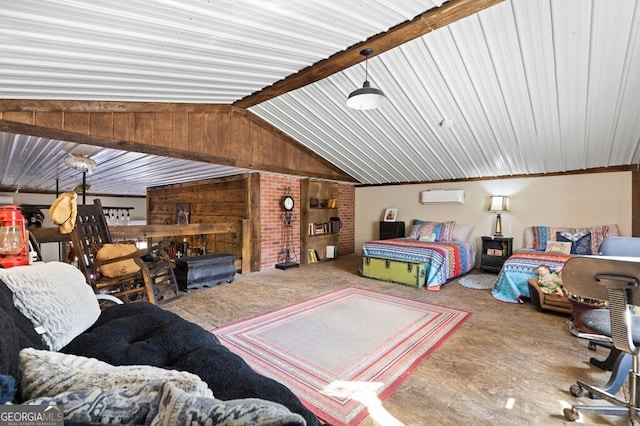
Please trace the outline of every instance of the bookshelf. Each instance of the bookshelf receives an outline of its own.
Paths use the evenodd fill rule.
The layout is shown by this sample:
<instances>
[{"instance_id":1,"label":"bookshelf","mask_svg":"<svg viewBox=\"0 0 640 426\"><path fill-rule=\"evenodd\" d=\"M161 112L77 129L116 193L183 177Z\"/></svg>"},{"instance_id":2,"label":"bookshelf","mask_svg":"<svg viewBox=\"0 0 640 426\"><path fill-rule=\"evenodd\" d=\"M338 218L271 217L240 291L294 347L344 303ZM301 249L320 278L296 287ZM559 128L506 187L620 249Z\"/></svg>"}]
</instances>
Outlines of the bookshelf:
<instances>
[{"instance_id":1,"label":"bookshelf","mask_svg":"<svg viewBox=\"0 0 640 426\"><path fill-rule=\"evenodd\" d=\"M340 225L338 190L338 184L334 183L307 179L301 179L301 203L300 210L301 242L300 259L303 264L320 262L337 258L337 250L339 237Z\"/></svg>"}]
</instances>

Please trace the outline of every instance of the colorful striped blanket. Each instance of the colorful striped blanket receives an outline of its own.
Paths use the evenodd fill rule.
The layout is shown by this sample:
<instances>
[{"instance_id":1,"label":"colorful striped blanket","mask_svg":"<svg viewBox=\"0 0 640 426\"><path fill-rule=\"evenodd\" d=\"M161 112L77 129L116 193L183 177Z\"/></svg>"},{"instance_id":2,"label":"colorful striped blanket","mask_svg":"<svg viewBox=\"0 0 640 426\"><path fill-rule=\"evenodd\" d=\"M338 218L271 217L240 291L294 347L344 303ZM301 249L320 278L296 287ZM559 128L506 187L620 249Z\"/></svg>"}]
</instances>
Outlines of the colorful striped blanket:
<instances>
[{"instance_id":1,"label":"colorful striped blanket","mask_svg":"<svg viewBox=\"0 0 640 426\"><path fill-rule=\"evenodd\" d=\"M430 287L437 287L444 284L451 279L469 272L475 266L476 256L476 245L472 242L449 241L445 242L425 242L407 238L396 238L387 240L371 241L363 244L362 255L366 256L404 261L408 261L426 264L426 279L425 286Z\"/></svg>"},{"instance_id":2,"label":"colorful striped blanket","mask_svg":"<svg viewBox=\"0 0 640 426\"><path fill-rule=\"evenodd\" d=\"M499 274L497 282L492 291L493 297L504 302L518 303L522 297L530 297L528 285L528 279L538 277L537 268L541 265L548 265L553 272L564 265L572 256L570 255L543 252L530 249L523 249L516 252L506 260Z\"/></svg>"}]
</instances>

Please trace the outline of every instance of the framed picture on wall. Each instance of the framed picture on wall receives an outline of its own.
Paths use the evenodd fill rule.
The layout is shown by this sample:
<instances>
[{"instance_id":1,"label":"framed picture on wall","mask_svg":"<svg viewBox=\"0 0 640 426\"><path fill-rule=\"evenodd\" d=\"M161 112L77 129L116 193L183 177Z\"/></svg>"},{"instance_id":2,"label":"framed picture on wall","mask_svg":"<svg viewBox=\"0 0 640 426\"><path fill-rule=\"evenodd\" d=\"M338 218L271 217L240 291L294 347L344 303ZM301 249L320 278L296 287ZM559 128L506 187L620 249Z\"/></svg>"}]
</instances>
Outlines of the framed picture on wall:
<instances>
[{"instance_id":1,"label":"framed picture on wall","mask_svg":"<svg viewBox=\"0 0 640 426\"><path fill-rule=\"evenodd\" d=\"M190 208L190 203L176 203L175 208L175 213L174 224L189 224Z\"/></svg>"},{"instance_id":2,"label":"framed picture on wall","mask_svg":"<svg viewBox=\"0 0 640 426\"><path fill-rule=\"evenodd\" d=\"M395 222L397 214L397 209L393 208L387 208L384 215L384 221L387 222Z\"/></svg>"}]
</instances>

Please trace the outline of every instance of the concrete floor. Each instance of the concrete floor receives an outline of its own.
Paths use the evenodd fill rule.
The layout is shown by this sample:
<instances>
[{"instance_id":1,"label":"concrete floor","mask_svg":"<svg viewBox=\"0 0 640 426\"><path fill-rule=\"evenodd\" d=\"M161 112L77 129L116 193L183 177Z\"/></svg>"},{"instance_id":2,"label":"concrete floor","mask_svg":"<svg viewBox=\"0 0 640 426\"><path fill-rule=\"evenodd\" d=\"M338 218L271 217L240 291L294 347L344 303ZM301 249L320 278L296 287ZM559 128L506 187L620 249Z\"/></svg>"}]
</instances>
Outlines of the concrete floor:
<instances>
[{"instance_id":1,"label":"concrete floor","mask_svg":"<svg viewBox=\"0 0 640 426\"><path fill-rule=\"evenodd\" d=\"M207 329L211 329L348 286L357 287L473 312L471 318L420 365L416 371L383 403L384 408L401 423L407 425L551 425L570 424L563 416L563 407L577 402L596 406L603 402L584 398L576 399L569 391L569 386L579 379L592 383L606 383L610 374L588 364L591 356L606 357L607 350L590 351L585 340L571 336L567 326L568 316L537 312L531 304L510 304L497 301L488 290L475 290L462 287L454 279L437 292L369 279L358 275L359 255L347 255L333 261L303 266L286 270L272 270L236 276L235 282L192 291L164 307ZM588 415L579 420L582 424L617 425L627 424L627 419L610 416ZM362 425L378 424L369 417Z\"/></svg>"}]
</instances>

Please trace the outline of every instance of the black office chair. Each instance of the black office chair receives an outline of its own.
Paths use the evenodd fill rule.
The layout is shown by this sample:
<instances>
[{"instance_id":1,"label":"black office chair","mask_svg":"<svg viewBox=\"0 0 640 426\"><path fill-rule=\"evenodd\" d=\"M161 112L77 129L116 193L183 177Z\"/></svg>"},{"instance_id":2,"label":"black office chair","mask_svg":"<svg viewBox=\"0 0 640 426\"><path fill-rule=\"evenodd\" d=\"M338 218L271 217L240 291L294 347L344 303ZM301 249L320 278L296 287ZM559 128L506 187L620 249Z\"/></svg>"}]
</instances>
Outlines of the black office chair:
<instances>
[{"instance_id":1,"label":"black office chair","mask_svg":"<svg viewBox=\"0 0 640 426\"><path fill-rule=\"evenodd\" d=\"M576 405L564 409L565 419L572 421L578 420L580 411L609 415L629 416L633 424L640 424L640 394L638 390L640 370L639 364L640 342L640 315L633 313L634 306L640 306L640 258L602 257L576 257L569 260L563 269L563 284L569 292L586 298L608 300L608 309L595 309L582 314L581 321L589 328L600 334L610 336L616 349L632 356L632 366L628 374L628 400L624 400L603 389L580 381L576 382L581 388L613 404L604 406Z\"/></svg>"}]
</instances>

